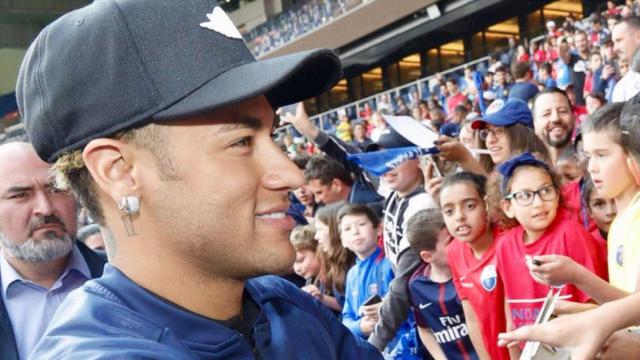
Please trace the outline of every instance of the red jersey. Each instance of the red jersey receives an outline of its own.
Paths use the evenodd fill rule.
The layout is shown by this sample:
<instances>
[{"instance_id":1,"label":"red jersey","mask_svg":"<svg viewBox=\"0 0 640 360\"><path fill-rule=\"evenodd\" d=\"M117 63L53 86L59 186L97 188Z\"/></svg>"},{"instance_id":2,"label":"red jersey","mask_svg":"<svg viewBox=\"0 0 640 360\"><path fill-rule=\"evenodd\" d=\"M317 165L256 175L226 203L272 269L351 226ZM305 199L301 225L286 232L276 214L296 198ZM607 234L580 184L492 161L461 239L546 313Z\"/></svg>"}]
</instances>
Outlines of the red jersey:
<instances>
[{"instance_id":1,"label":"red jersey","mask_svg":"<svg viewBox=\"0 0 640 360\"><path fill-rule=\"evenodd\" d=\"M461 93L457 93L456 95L452 95L446 98L447 112L448 118L452 117L454 113L455 109L456 105L457 106L465 99L465 95Z\"/></svg>"},{"instance_id":2,"label":"red jersey","mask_svg":"<svg viewBox=\"0 0 640 360\"><path fill-rule=\"evenodd\" d=\"M582 204L581 189L581 180L576 180L563 185L560 190L563 202L563 205L566 209L565 213L577 220L589 232L596 230L597 226L595 222L589 214L586 208L586 204Z\"/></svg>"},{"instance_id":3,"label":"red jersey","mask_svg":"<svg viewBox=\"0 0 640 360\"><path fill-rule=\"evenodd\" d=\"M600 229L596 227L594 230L590 231L591 236L596 240L597 248L601 259L598 259L602 262L608 264L607 241L600 231ZM603 279L608 280L608 266L607 266Z\"/></svg>"},{"instance_id":4,"label":"red jersey","mask_svg":"<svg viewBox=\"0 0 640 360\"><path fill-rule=\"evenodd\" d=\"M482 334L484 345L492 359L509 359L509 353L507 348L497 346L498 333L506 331L506 321L504 311L504 295L502 281L498 278L496 268L496 256L497 240L495 240L488 250L484 253L481 259L476 259L469 245L456 239L448 245L447 251L453 279L456 289L461 300L468 300L474 311Z\"/></svg>"},{"instance_id":5,"label":"red jersey","mask_svg":"<svg viewBox=\"0 0 640 360\"><path fill-rule=\"evenodd\" d=\"M537 283L531 276L525 262L525 255L533 256L537 255L554 254L567 256L601 277L606 277L606 263L596 240L577 222L563 214L561 209L555 219L538 240L533 243L525 245L523 239L525 231L523 227L519 226L502 235L496 251L499 277L503 280L505 298L510 311L512 324L514 329L525 325L534 323L541 307L549 291L549 286ZM576 302L586 302L590 300L588 296L572 284L565 284L562 290L561 299Z\"/></svg>"}]
</instances>

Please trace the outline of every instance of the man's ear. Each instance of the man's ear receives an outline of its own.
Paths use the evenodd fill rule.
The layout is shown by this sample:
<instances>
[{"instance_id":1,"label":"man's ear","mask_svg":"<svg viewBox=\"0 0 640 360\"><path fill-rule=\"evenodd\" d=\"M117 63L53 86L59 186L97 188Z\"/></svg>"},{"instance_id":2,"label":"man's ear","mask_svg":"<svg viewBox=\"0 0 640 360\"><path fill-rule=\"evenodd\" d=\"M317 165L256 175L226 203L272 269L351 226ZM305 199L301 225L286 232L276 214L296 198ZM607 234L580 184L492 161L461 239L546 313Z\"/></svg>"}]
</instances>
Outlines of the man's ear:
<instances>
[{"instance_id":1,"label":"man's ear","mask_svg":"<svg viewBox=\"0 0 640 360\"><path fill-rule=\"evenodd\" d=\"M427 263L431 263L433 256L431 252L429 251L424 250L419 252L419 255L423 262Z\"/></svg>"},{"instance_id":2,"label":"man's ear","mask_svg":"<svg viewBox=\"0 0 640 360\"><path fill-rule=\"evenodd\" d=\"M627 166L631 173L637 185L640 185L640 166L633 156L629 155L626 160Z\"/></svg>"},{"instance_id":3,"label":"man's ear","mask_svg":"<svg viewBox=\"0 0 640 360\"><path fill-rule=\"evenodd\" d=\"M331 189L336 192L341 192L344 185L344 184L340 179L336 178L333 178L331 182Z\"/></svg>"},{"instance_id":4,"label":"man's ear","mask_svg":"<svg viewBox=\"0 0 640 360\"><path fill-rule=\"evenodd\" d=\"M515 213L514 213L511 205L512 205L510 200L502 199L500 202L501 207L503 212L510 218L512 219L515 217Z\"/></svg>"},{"instance_id":5,"label":"man's ear","mask_svg":"<svg viewBox=\"0 0 640 360\"><path fill-rule=\"evenodd\" d=\"M83 151L83 160L87 168L99 189L112 199L115 204L118 204L123 196L137 195L137 187L136 178L131 161L132 154L130 153L126 143L115 139L102 138L93 140L86 145Z\"/></svg>"}]
</instances>

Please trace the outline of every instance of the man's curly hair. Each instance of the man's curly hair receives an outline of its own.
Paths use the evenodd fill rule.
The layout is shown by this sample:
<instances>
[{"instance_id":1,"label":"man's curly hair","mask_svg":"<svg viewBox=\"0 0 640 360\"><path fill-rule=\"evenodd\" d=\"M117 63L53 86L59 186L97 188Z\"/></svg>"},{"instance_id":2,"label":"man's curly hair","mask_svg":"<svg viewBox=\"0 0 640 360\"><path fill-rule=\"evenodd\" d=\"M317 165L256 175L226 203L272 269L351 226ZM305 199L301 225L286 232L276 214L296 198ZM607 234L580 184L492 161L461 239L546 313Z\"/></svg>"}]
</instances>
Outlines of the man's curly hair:
<instances>
[{"instance_id":1,"label":"man's curly hair","mask_svg":"<svg viewBox=\"0 0 640 360\"><path fill-rule=\"evenodd\" d=\"M66 190L71 190L77 197L80 202L87 210L92 218L101 226L105 226L104 214L97 198L96 184L84 163L81 148L67 153L58 158L52 168L55 178L56 186ZM143 127L131 129L115 134L113 138L136 146L152 153L157 161L161 179L167 181L175 181L180 179L175 170L167 151L165 130L156 124L152 123Z\"/></svg>"}]
</instances>

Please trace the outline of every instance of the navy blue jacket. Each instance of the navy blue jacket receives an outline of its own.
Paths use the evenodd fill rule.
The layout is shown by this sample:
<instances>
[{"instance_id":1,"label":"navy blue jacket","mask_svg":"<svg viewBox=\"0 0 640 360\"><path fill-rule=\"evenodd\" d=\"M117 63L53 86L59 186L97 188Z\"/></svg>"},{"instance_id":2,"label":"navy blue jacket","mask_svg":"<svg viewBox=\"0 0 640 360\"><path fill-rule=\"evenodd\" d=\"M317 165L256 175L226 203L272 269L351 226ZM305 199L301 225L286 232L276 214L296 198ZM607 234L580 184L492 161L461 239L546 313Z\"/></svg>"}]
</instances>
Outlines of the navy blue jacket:
<instances>
[{"instance_id":1,"label":"navy blue jacket","mask_svg":"<svg viewBox=\"0 0 640 360\"><path fill-rule=\"evenodd\" d=\"M140 287L113 266L107 264L103 277L86 283L81 289L74 292L62 303L45 334L32 353L31 359L112 359L116 358L157 359L383 359L376 349L350 333L326 307L288 282L275 276L265 276L247 280L245 284L245 292L259 307L259 314L251 329L252 343L240 333L213 320L201 316L171 303Z\"/></svg>"},{"instance_id":2,"label":"navy blue jacket","mask_svg":"<svg viewBox=\"0 0 640 360\"><path fill-rule=\"evenodd\" d=\"M0 295L0 358L4 360L15 360L19 359L15 337L8 313L2 297ZM106 262L106 258L89 249L86 245L78 241L77 240L76 245L83 256L89 268L92 278L98 277L102 275L103 269Z\"/></svg>"}]
</instances>

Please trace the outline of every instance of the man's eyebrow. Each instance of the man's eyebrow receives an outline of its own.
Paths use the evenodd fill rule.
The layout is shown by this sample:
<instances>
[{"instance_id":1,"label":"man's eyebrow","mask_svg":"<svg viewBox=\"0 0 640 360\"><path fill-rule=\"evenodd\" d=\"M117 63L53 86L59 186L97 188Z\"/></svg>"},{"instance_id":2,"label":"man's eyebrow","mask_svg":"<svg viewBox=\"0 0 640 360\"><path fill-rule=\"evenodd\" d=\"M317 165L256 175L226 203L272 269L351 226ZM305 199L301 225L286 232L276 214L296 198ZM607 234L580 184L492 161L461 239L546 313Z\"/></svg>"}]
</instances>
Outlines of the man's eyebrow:
<instances>
[{"instance_id":1,"label":"man's eyebrow","mask_svg":"<svg viewBox=\"0 0 640 360\"><path fill-rule=\"evenodd\" d=\"M20 192L33 190L33 186L11 186L13 187L9 187L5 192L6 193L15 193Z\"/></svg>"},{"instance_id":2,"label":"man's eyebrow","mask_svg":"<svg viewBox=\"0 0 640 360\"><path fill-rule=\"evenodd\" d=\"M233 123L229 123L221 124L222 126L214 132L214 135L218 135L227 132L239 129L246 128L257 130L263 127L263 122L258 118L250 116L243 116L243 117L236 119Z\"/></svg>"}]
</instances>

